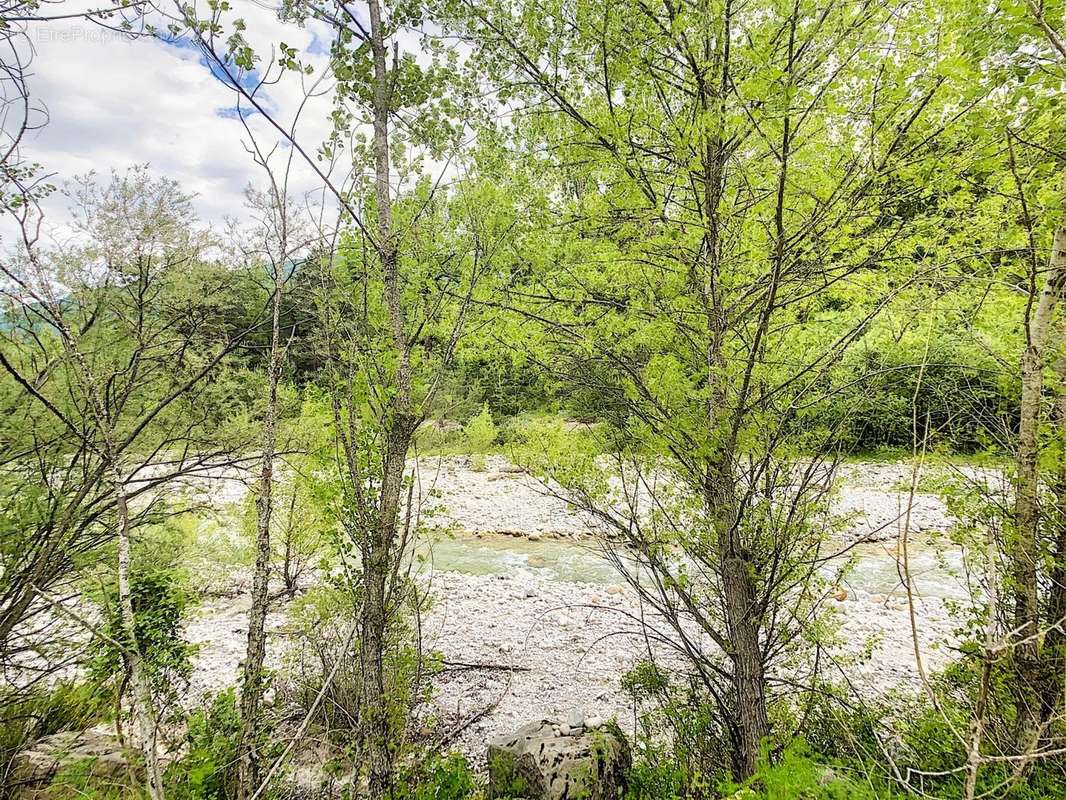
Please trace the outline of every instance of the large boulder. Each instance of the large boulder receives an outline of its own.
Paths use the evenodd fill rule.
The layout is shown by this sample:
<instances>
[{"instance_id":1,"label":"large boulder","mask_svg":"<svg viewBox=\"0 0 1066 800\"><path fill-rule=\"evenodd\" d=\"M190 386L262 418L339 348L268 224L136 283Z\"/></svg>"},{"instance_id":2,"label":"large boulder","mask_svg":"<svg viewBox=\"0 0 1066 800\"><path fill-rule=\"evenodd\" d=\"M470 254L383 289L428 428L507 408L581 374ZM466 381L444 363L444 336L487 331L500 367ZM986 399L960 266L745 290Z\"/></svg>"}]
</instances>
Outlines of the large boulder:
<instances>
[{"instance_id":1,"label":"large boulder","mask_svg":"<svg viewBox=\"0 0 1066 800\"><path fill-rule=\"evenodd\" d=\"M531 800L620 800L625 792L627 775L631 766L631 754L626 738L615 724L600 725L592 721L587 725L582 718L576 725L572 714L567 723L554 723L548 720L529 723L510 735L498 737L490 741L487 752L489 798L527 798Z\"/></svg>"},{"instance_id":2,"label":"large boulder","mask_svg":"<svg viewBox=\"0 0 1066 800\"><path fill-rule=\"evenodd\" d=\"M123 785L130 778L130 763L113 730L99 727L81 731L65 731L44 737L16 755L13 764L11 784L20 788L16 796L28 799L49 797L48 786L59 772L76 769L87 783L96 786L108 786Z\"/></svg>"}]
</instances>

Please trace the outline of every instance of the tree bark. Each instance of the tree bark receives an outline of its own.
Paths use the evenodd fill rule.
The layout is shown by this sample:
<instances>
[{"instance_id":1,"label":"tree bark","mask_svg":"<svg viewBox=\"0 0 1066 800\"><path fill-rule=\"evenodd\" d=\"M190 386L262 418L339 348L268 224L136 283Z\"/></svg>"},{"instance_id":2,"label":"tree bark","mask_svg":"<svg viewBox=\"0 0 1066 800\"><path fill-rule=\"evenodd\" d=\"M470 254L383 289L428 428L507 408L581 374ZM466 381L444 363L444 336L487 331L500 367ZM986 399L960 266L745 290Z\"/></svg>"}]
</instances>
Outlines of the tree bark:
<instances>
[{"instance_id":1,"label":"tree bark","mask_svg":"<svg viewBox=\"0 0 1066 800\"><path fill-rule=\"evenodd\" d=\"M265 628L269 590L273 476L276 441L277 411L277 394L282 362L280 327L283 282L280 272L284 267L286 244L282 235L279 263L275 264L275 281L272 308L272 326L268 381L268 393L263 432L263 449L257 501L256 558L253 581L240 709L241 726L238 741L238 799L245 800L254 793L259 779L259 761L256 751L256 729L264 690ZM283 206L279 210L280 230L285 231L284 210Z\"/></svg>"},{"instance_id":2,"label":"tree bark","mask_svg":"<svg viewBox=\"0 0 1066 800\"><path fill-rule=\"evenodd\" d=\"M1041 510L1039 461L1041 412L1045 350L1056 306L1066 280L1066 226L1055 230L1047 277L1026 324L1026 345L1021 355L1021 392L1013 532L1009 543L1014 611L1014 657L1018 673L1016 705L1018 724L1018 746L1021 753L1030 752L1036 747L1041 727L1041 687L1048 682L1041 654L1040 629L1039 574L1041 559Z\"/></svg>"},{"instance_id":3,"label":"tree bark","mask_svg":"<svg viewBox=\"0 0 1066 800\"><path fill-rule=\"evenodd\" d=\"M161 767L157 749L158 725L151 688L145 675L136 633L136 622L132 599L130 576L131 572L130 518L126 495L124 478L116 461L111 460L111 470L115 488L116 506L118 514L118 590L121 619L127 644L123 659L134 695L134 700L131 707L145 765L149 796L154 800L163 800L164 796ZM111 435L108 431L107 436L109 453L113 451L110 443Z\"/></svg>"},{"instance_id":4,"label":"tree bark","mask_svg":"<svg viewBox=\"0 0 1066 800\"><path fill-rule=\"evenodd\" d=\"M392 94L386 47L387 38L380 0L369 0L370 40L373 63L373 146L375 166L375 196L377 208L377 250L382 269L386 308L391 337L391 348L397 360L394 391L385 418L385 449L376 521L369 533L369 540L363 548L364 598L362 613L361 659L364 672L364 719L369 769L368 787L371 798L381 798L392 790L392 729L388 699L385 693L384 658L388 622L387 589L392 567L406 456L414 429L412 401L410 356L396 246L393 236L391 206L389 122Z\"/></svg>"},{"instance_id":5,"label":"tree bark","mask_svg":"<svg viewBox=\"0 0 1066 800\"><path fill-rule=\"evenodd\" d=\"M1057 391L1052 417L1053 433L1056 440L1056 462L1048 479L1052 506L1048 519L1052 551L1045 625L1047 630L1044 645L1050 680L1045 684L1041 701L1042 722L1045 726L1055 718L1066 713L1066 351L1056 359Z\"/></svg>"},{"instance_id":6,"label":"tree bark","mask_svg":"<svg viewBox=\"0 0 1066 800\"><path fill-rule=\"evenodd\" d=\"M706 501L712 512L719 551L721 587L727 637L731 650L728 655L731 660L735 718L730 725L735 731L734 773L743 778L750 777L758 768L761 746L770 733L765 688L765 667L761 645L755 582L751 564L738 538L735 488L731 458L724 458L722 468L713 471L707 485Z\"/></svg>"}]
</instances>

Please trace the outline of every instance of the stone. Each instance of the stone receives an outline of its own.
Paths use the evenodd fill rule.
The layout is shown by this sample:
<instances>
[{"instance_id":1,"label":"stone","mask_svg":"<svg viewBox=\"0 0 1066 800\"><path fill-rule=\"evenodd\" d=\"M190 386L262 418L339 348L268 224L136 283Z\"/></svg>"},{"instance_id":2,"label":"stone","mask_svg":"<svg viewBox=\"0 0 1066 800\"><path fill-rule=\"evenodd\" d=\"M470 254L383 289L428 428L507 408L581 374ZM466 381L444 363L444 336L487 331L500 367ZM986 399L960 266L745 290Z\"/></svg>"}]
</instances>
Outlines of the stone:
<instances>
[{"instance_id":1,"label":"stone","mask_svg":"<svg viewBox=\"0 0 1066 800\"><path fill-rule=\"evenodd\" d=\"M547 560L543 557L537 554L529 556L526 564L531 568L544 568L548 566Z\"/></svg>"},{"instance_id":2,"label":"stone","mask_svg":"<svg viewBox=\"0 0 1066 800\"><path fill-rule=\"evenodd\" d=\"M547 720L528 723L511 735L494 738L487 747L488 798L520 797L536 800L620 800L625 792L628 772L631 766L631 754L628 742L617 726L607 726L594 731L580 729L567 736L557 736L554 731L565 727Z\"/></svg>"},{"instance_id":3,"label":"stone","mask_svg":"<svg viewBox=\"0 0 1066 800\"><path fill-rule=\"evenodd\" d=\"M65 731L44 737L16 755L12 764L14 783L23 786L23 797L45 798L49 796L47 786L61 770L78 765L88 785L109 786L122 785L130 778L130 763L112 728L101 726L83 731Z\"/></svg>"},{"instance_id":4,"label":"stone","mask_svg":"<svg viewBox=\"0 0 1066 800\"><path fill-rule=\"evenodd\" d=\"M623 586L619 585L610 585L606 590L608 594L614 595L618 595L623 594L625 590Z\"/></svg>"},{"instance_id":5,"label":"stone","mask_svg":"<svg viewBox=\"0 0 1066 800\"><path fill-rule=\"evenodd\" d=\"M567 725L571 728L577 729L585 727L585 714L582 709L575 707L568 712Z\"/></svg>"},{"instance_id":6,"label":"stone","mask_svg":"<svg viewBox=\"0 0 1066 800\"><path fill-rule=\"evenodd\" d=\"M585 721L585 727L588 729L595 729L601 727L603 723L603 721L600 717L596 716L588 716Z\"/></svg>"}]
</instances>

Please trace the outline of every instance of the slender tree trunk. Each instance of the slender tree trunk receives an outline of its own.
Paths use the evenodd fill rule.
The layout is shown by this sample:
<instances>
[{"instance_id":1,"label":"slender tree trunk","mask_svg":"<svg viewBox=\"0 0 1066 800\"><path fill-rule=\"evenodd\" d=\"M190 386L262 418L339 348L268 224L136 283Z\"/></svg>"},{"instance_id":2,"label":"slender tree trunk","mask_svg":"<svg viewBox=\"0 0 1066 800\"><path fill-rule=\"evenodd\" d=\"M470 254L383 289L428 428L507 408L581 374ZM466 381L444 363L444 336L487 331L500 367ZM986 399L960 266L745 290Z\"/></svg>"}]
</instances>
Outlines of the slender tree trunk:
<instances>
[{"instance_id":1,"label":"slender tree trunk","mask_svg":"<svg viewBox=\"0 0 1066 800\"><path fill-rule=\"evenodd\" d=\"M286 595L291 599L295 597L298 577L298 565L294 563L293 549L294 545L295 525L294 521L295 515L297 493L295 486L291 494L285 537L282 571Z\"/></svg>"},{"instance_id":2,"label":"slender tree trunk","mask_svg":"<svg viewBox=\"0 0 1066 800\"><path fill-rule=\"evenodd\" d=\"M369 790L372 798L380 798L391 792L392 774L392 746L395 731L392 722L392 709L385 690L384 658L388 623L387 591L392 562L396 556L393 551L406 452L408 444L407 438L397 432L389 432L382 486L378 525L369 544L364 550L364 585L365 597L362 610L362 659L364 671L364 710L369 768Z\"/></svg>"},{"instance_id":3,"label":"slender tree trunk","mask_svg":"<svg viewBox=\"0 0 1066 800\"><path fill-rule=\"evenodd\" d=\"M1013 535L1009 543L1014 610L1015 658L1018 674L1016 704L1019 724L1018 745L1021 752L1030 752L1036 747L1041 727L1041 688L1046 682L1045 666L1041 658L1040 626L1041 620L1038 588L1041 547L1040 533L1041 523L1039 459L1040 452L1039 437L1045 349L1056 306L1066 280L1066 226L1055 230L1047 277L1026 326L1027 341L1021 356L1021 393Z\"/></svg>"},{"instance_id":4,"label":"slender tree trunk","mask_svg":"<svg viewBox=\"0 0 1066 800\"><path fill-rule=\"evenodd\" d=\"M385 25L379 0L369 0L370 38L373 61L373 144L375 164L375 194L377 209L377 251L382 267L386 308L391 336L391 347L397 361L394 390L385 421L385 454L376 524L369 533L370 540L364 548L365 597L362 612L362 656L364 672L364 706L369 767L369 790L371 798L381 798L392 790L392 739L394 735L384 683L384 656L388 621L387 590L393 562L406 456L414 429L411 387L410 349L407 335L396 244L393 237L391 207L389 122L391 99L391 83L387 57Z\"/></svg>"},{"instance_id":5,"label":"slender tree trunk","mask_svg":"<svg viewBox=\"0 0 1066 800\"><path fill-rule=\"evenodd\" d=\"M268 381L268 393L263 432L263 449L257 502L256 555L240 708L241 722L238 743L238 800L245 800L255 792L259 777L259 761L255 746L259 712L264 690L265 631L270 571L270 531L272 512L273 474L276 445L277 393L282 361L282 348L280 338L280 322L283 282L280 272L284 265L286 246L282 235L281 254L275 270L271 341ZM286 222L282 219L280 224L282 231ZM284 218L284 207L278 216Z\"/></svg>"},{"instance_id":6,"label":"slender tree trunk","mask_svg":"<svg viewBox=\"0 0 1066 800\"><path fill-rule=\"evenodd\" d=\"M728 654L732 664L736 746L734 770L739 777L748 778L757 770L762 743L770 733L765 688L765 670L760 638L755 582L751 564L738 540L735 489L731 458L725 458L721 468L714 471L708 483L707 502L712 510L719 549L720 575L727 636L732 649Z\"/></svg>"},{"instance_id":7,"label":"slender tree trunk","mask_svg":"<svg viewBox=\"0 0 1066 800\"><path fill-rule=\"evenodd\" d=\"M1057 393L1052 418L1053 430L1057 443L1057 463L1053 465L1049 479L1052 507L1048 517L1052 546L1046 619L1045 657L1049 664L1048 673L1050 679L1044 689L1041 705L1042 721L1045 725L1053 719L1066 713L1066 451L1066 351L1056 359Z\"/></svg>"},{"instance_id":8,"label":"slender tree trunk","mask_svg":"<svg viewBox=\"0 0 1066 800\"><path fill-rule=\"evenodd\" d=\"M735 424L729 409L728 368L721 354L728 326L719 296L720 260L720 203L728 154L724 134L726 122L725 98L729 90L730 62L731 5L727 2L718 35L708 27L703 40L704 59L716 69L696 75L701 110L715 127L708 131L701 162L702 201L704 225L702 299L709 337L706 366L711 387L707 411L707 429L722 437L708 461L704 487L704 501L715 528L726 631L731 650L733 699L735 719L731 721L735 749L734 773L745 779L757 770L761 744L769 734L764 665L755 597L756 589L750 561L739 540L734 464Z\"/></svg>"},{"instance_id":9,"label":"slender tree trunk","mask_svg":"<svg viewBox=\"0 0 1066 800\"><path fill-rule=\"evenodd\" d=\"M994 554L990 559L988 613L985 625L984 650L982 654L981 674L977 698L970 730L970 737L967 747L967 759L965 767L964 790L964 800L973 800L976 796L978 775L982 763L981 750L986 727L986 719L993 667L996 657L994 650L998 637L998 611L1000 603L999 578L997 571L998 563ZM993 531L990 526L987 532L987 545L989 553L993 552L995 544Z\"/></svg>"},{"instance_id":10,"label":"slender tree trunk","mask_svg":"<svg viewBox=\"0 0 1066 800\"><path fill-rule=\"evenodd\" d=\"M133 606L130 577L131 567L130 519L124 479L111 446L111 434L109 430L106 435L118 516L118 587L120 611L127 647L123 660L134 696L131 706L133 718L145 764L149 795L154 800L163 800L164 796L161 767L157 749L158 725L152 691L143 667L136 631L136 620Z\"/></svg>"}]
</instances>

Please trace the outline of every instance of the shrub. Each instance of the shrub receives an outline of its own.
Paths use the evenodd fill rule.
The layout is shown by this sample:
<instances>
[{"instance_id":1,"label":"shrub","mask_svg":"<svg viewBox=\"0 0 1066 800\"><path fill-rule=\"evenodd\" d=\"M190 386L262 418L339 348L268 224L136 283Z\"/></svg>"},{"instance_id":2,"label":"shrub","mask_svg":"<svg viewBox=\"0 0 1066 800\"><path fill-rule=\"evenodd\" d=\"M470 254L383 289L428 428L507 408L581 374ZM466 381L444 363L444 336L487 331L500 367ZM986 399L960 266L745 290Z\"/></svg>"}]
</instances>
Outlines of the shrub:
<instances>
[{"instance_id":1,"label":"shrub","mask_svg":"<svg viewBox=\"0 0 1066 800\"><path fill-rule=\"evenodd\" d=\"M417 768L399 776L396 785L396 800L462 800L478 793L479 787L475 773L464 756L457 751L442 756L436 755L419 764Z\"/></svg>"},{"instance_id":2,"label":"shrub","mask_svg":"<svg viewBox=\"0 0 1066 800\"><path fill-rule=\"evenodd\" d=\"M189 714L182 757L168 766L164 776L167 797L171 800L228 800L236 796L238 776L237 757L240 720L236 691L231 688L220 693ZM276 736L277 730L268 714L261 714L255 744L263 773L283 751L284 743ZM266 794L268 798L277 796L273 789ZM272 787L280 786L282 781L274 780Z\"/></svg>"},{"instance_id":3,"label":"shrub","mask_svg":"<svg viewBox=\"0 0 1066 800\"><path fill-rule=\"evenodd\" d=\"M496 441L498 433L487 403L485 403L477 414L470 419L464 427L464 436L466 444L471 453L479 453L489 449Z\"/></svg>"},{"instance_id":4,"label":"shrub","mask_svg":"<svg viewBox=\"0 0 1066 800\"><path fill-rule=\"evenodd\" d=\"M938 699L935 709L924 693L896 694L879 703L859 707L837 703L827 693L808 709L805 728L810 749L795 752L818 763L831 764L839 774L861 774L866 784L877 787L879 797L933 797L950 800L963 797L963 767L967 755L955 732L969 730L979 679L979 660L965 656L934 677L932 687ZM1066 796L1066 760L1059 757L1034 762L1023 781L1011 780L1012 764L985 762L978 773L977 796L994 796L1003 800L1047 800ZM989 754L1010 753L1014 733L1009 664L999 664L991 679L982 749ZM899 785L898 775L909 775L910 786ZM817 798L835 796L815 794Z\"/></svg>"},{"instance_id":5,"label":"shrub","mask_svg":"<svg viewBox=\"0 0 1066 800\"><path fill-rule=\"evenodd\" d=\"M883 800L890 795L876 791L865 780L853 778L847 771L837 766L830 765L818 759L802 740L795 740L773 764L765 760L756 774L741 786L728 781L721 784L719 790L722 796L739 800Z\"/></svg>"},{"instance_id":6,"label":"shrub","mask_svg":"<svg viewBox=\"0 0 1066 800\"><path fill-rule=\"evenodd\" d=\"M695 683L675 681L652 660L642 660L622 677L621 686L632 702L637 721L637 733L634 745L634 766L629 793L633 798L708 796L711 787L729 772L730 752L726 734L713 703Z\"/></svg>"},{"instance_id":7,"label":"shrub","mask_svg":"<svg viewBox=\"0 0 1066 800\"><path fill-rule=\"evenodd\" d=\"M688 796L689 777L665 747L660 749L645 748L640 759L634 763L630 771L625 800L676 800Z\"/></svg>"},{"instance_id":8,"label":"shrub","mask_svg":"<svg viewBox=\"0 0 1066 800\"><path fill-rule=\"evenodd\" d=\"M358 733L362 728L361 712L362 678L359 639L354 637L345 648L347 630L360 605L359 588L324 585L315 587L291 603L289 613L291 642L286 665L279 687L287 702L306 714L331 672L333 677L313 719L319 731L336 745L358 750ZM391 701L387 711L391 729L397 737L396 748L401 748L410 709L424 698L433 664L411 644L410 633L402 614L395 614L387 638L385 657L385 696ZM355 762L359 762L358 753L350 752Z\"/></svg>"},{"instance_id":9,"label":"shrub","mask_svg":"<svg viewBox=\"0 0 1066 800\"><path fill-rule=\"evenodd\" d=\"M135 631L138 648L150 681L158 694L165 700L173 700L190 678L192 670L191 656L195 649L183 639L184 622L190 599L184 587L183 574L175 569L163 566L147 565L134 571L131 577L130 591L135 618ZM116 645L102 639L93 639L94 658L90 666L90 674L101 683L119 674L123 670L120 650ZM125 638L116 586L106 587L100 600L104 616L104 629L110 640L120 642Z\"/></svg>"}]
</instances>

